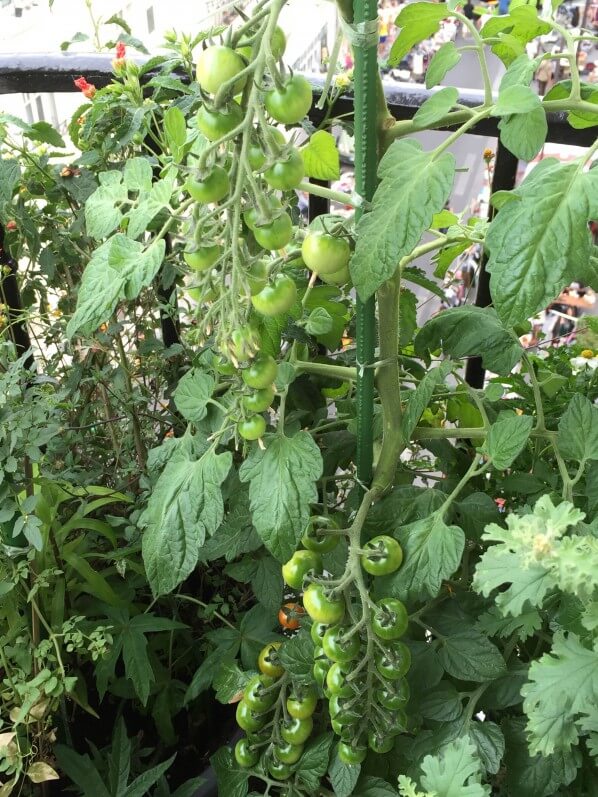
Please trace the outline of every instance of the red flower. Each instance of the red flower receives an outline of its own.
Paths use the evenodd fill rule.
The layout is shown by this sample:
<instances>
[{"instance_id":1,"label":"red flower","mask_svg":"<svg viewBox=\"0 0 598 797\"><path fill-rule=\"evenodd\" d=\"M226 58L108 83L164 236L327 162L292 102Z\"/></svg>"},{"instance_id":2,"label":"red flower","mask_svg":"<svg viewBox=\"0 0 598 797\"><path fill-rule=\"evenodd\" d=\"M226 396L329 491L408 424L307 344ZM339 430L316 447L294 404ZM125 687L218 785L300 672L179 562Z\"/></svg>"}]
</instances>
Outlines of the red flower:
<instances>
[{"instance_id":1,"label":"red flower","mask_svg":"<svg viewBox=\"0 0 598 797\"><path fill-rule=\"evenodd\" d=\"M6 224L6 230L9 231L14 231L17 229L17 225L15 221L13 220L9 220Z\"/></svg>"},{"instance_id":2,"label":"red flower","mask_svg":"<svg viewBox=\"0 0 598 797\"><path fill-rule=\"evenodd\" d=\"M126 47L124 43L119 41L116 46L116 58L119 59L124 59L126 55Z\"/></svg>"},{"instance_id":3,"label":"red flower","mask_svg":"<svg viewBox=\"0 0 598 797\"><path fill-rule=\"evenodd\" d=\"M89 99L92 99L96 92L96 88L95 85L91 84L82 76L74 80L74 85L79 89L80 89L84 96Z\"/></svg>"}]
</instances>

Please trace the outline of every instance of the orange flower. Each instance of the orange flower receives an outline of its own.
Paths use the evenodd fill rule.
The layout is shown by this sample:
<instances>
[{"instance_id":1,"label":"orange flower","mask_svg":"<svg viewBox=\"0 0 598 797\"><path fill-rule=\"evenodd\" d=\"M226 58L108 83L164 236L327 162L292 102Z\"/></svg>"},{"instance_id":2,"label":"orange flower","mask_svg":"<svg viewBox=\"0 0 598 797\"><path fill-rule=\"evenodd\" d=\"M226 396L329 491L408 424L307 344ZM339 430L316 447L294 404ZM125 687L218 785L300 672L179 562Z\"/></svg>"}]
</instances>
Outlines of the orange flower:
<instances>
[{"instance_id":1,"label":"orange flower","mask_svg":"<svg viewBox=\"0 0 598 797\"><path fill-rule=\"evenodd\" d=\"M493 150L489 148L485 148L483 152L483 159L487 162L491 162L494 158L494 152Z\"/></svg>"},{"instance_id":2,"label":"orange flower","mask_svg":"<svg viewBox=\"0 0 598 797\"><path fill-rule=\"evenodd\" d=\"M88 99L92 99L96 93L96 89L95 85L91 84L82 76L74 80L74 85L81 90L84 96Z\"/></svg>"}]
</instances>

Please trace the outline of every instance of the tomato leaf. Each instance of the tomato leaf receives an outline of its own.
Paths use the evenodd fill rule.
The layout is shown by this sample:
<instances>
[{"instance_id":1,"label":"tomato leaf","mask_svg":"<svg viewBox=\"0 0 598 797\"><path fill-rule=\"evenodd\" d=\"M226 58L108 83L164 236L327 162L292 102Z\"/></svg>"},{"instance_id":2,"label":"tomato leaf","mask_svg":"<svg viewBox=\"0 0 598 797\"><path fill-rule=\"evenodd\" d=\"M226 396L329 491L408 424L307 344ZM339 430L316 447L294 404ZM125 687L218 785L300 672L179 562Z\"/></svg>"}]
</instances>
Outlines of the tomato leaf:
<instances>
[{"instance_id":1,"label":"tomato leaf","mask_svg":"<svg viewBox=\"0 0 598 797\"><path fill-rule=\"evenodd\" d=\"M354 790L360 774L361 769L361 765L347 765L340 760L335 748L335 752L329 767L328 774L336 797L350 797L354 794Z\"/></svg>"},{"instance_id":2,"label":"tomato leaf","mask_svg":"<svg viewBox=\"0 0 598 797\"><path fill-rule=\"evenodd\" d=\"M312 673L314 661L314 644L308 632L303 630L290 639L285 640L280 652L280 656L281 662L284 667L291 675L293 680L298 679L308 683L313 679Z\"/></svg>"},{"instance_id":3,"label":"tomato leaf","mask_svg":"<svg viewBox=\"0 0 598 797\"><path fill-rule=\"evenodd\" d=\"M248 792L248 773L237 765L231 750L226 747L222 747L210 758L210 762L216 773L218 784L218 793L225 797L245 797Z\"/></svg>"},{"instance_id":4,"label":"tomato leaf","mask_svg":"<svg viewBox=\"0 0 598 797\"><path fill-rule=\"evenodd\" d=\"M326 733L318 736L309 742L298 764L297 775L299 779L308 790L316 792L320 786L321 780L328 768L328 763L330 755L330 748L334 737L332 733Z\"/></svg>"},{"instance_id":5,"label":"tomato leaf","mask_svg":"<svg viewBox=\"0 0 598 797\"><path fill-rule=\"evenodd\" d=\"M426 87L429 89L441 83L441 82L449 71L460 62L462 55L457 48L454 42L450 41L445 43L436 51L429 64L426 74Z\"/></svg>"},{"instance_id":6,"label":"tomato leaf","mask_svg":"<svg viewBox=\"0 0 598 797\"><path fill-rule=\"evenodd\" d=\"M254 448L239 470L241 482L250 482L249 492L252 517L256 530L266 546L279 561L286 561L295 550L309 518L309 504L318 501L315 483L322 473L322 458L317 445L309 433L303 431L290 438L280 434L265 436L266 449Z\"/></svg>"},{"instance_id":7,"label":"tomato leaf","mask_svg":"<svg viewBox=\"0 0 598 797\"><path fill-rule=\"evenodd\" d=\"M211 397L215 384L213 377L199 369L193 368L180 379L174 394L174 398L177 408L186 420L196 424L203 420L207 413L208 402Z\"/></svg>"},{"instance_id":8,"label":"tomato leaf","mask_svg":"<svg viewBox=\"0 0 598 797\"><path fill-rule=\"evenodd\" d=\"M481 355L485 368L500 374L509 374L522 355L523 350L515 335L506 329L492 309L467 305L450 309L429 320L415 337L415 351L421 355L428 350L432 351L441 346L445 354L457 358Z\"/></svg>"},{"instance_id":9,"label":"tomato leaf","mask_svg":"<svg viewBox=\"0 0 598 797\"><path fill-rule=\"evenodd\" d=\"M214 533L223 520L223 502L220 486L228 474L232 461L230 452L216 454L213 448L208 448L196 462L189 459L173 461L168 464L156 483L147 506L140 519L140 526L145 529L142 541L143 558L149 583L155 596L169 593L191 573L198 561L200 549L207 536Z\"/></svg>"},{"instance_id":10,"label":"tomato leaf","mask_svg":"<svg viewBox=\"0 0 598 797\"><path fill-rule=\"evenodd\" d=\"M498 116L507 116L513 114L524 114L532 111L541 106L541 101L538 95L528 86L517 84L513 84L501 89L493 111L493 115Z\"/></svg>"},{"instance_id":11,"label":"tomato leaf","mask_svg":"<svg viewBox=\"0 0 598 797\"><path fill-rule=\"evenodd\" d=\"M453 107L457 101L459 94L457 89L453 87L444 87L433 94L424 102L414 115L413 120L416 127L421 129L432 126L443 118Z\"/></svg>"},{"instance_id":12,"label":"tomato leaf","mask_svg":"<svg viewBox=\"0 0 598 797\"><path fill-rule=\"evenodd\" d=\"M487 721L482 722L478 721L472 721L469 727L469 735L471 740L476 746L478 756L485 770L492 774L496 774L499 770L504 753L505 747L505 743L504 736L501 730L495 723Z\"/></svg>"},{"instance_id":13,"label":"tomato leaf","mask_svg":"<svg viewBox=\"0 0 598 797\"><path fill-rule=\"evenodd\" d=\"M350 265L351 276L361 299L366 300L388 279L393 276L401 259L415 248L425 230L429 228L434 214L441 211L451 191L455 170L455 159L451 153L445 152L435 159L433 153L423 151L420 143L414 140L394 141L381 160L378 173L381 180L373 198L372 209L361 217L357 226L357 246ZM415 3L407 8L412 8L428 3Z\"/></svg>"},{"instance_id":14,"label":"tomato leaf","mask_svg":"<svg viewBox=\"0 0 598 797\"><path fill-rule=\"evenodd\" d=\"M445 670L454 677L460 680L480 682L490 681L502 675L505 669L505 663L499 650L483 633L478 630L471 628L443 638L439 653L440 660Z\"/></svg>"},{"instance_id":15,"label":"tomato leaf","mask_svg":"<svg viewBox=\"0 0 598 797\"><path fill-rule=\"evenodd\" d=\"M520 160L531 161L539 153L545 143L548 132L548 125L545 112L540 103L536 107L524 114L520 113L506 116L501 119L498 126L500 131L501 143Z\"/></svg>"},{"instance_id":16,"label":"tomato leaf","mask_svg":"<svg viewBox=\"0 0 598 797\"><path fill-rule=\"evenodd\" d=\"M491 290L497 312L504 323L511 325L520 323L548 305L575 277L574 271L577 263L589 263L592 249L588 223L598 213L598 169L585 172L580 161L564 163L549 157L536 166L519 188L514 191L522 201L510 202L501 209L489 227L486 243L490 254L487 267L491 275Z\"/></svg>"},{"instance_id":17,"label":"tomato leaf","mask_svg":"<svg viewBox=\"0 0 598 797\"><path fill-rule=\"evenodd\" d=\"M577 393L571 400L559 422L558 429L558 447L562 455L567 459L571 459L580 462L584 462L588 460L598 460L598 409L587 397Z\"/></svg>"},{"instance_id":18,"label":"tomato leaf","mask_svg":"<svg viewBox=\"0 0 598 797\"><path fill-rule=\"evenodd\" d=\"M329 132L321 130L315 132L310 138L308 142L301 150L305 168L305 174L309 177L324 180L338 180L340 176L340 156L334 138Z\"/></svg>"},{"instance_id":19,"label":"tomato leaf","mask_svg":"<svg viewBox=\"0 0 598 797\"><path fill-rule=\"evenodd\" d=\"M520 416L508 413L501 413L496 421L491 426L484 447L494 466L497 470L506 470L520 454L528 440L533 426L533 418L529 416Z\"/></svg>"},{"instance_id":20,"label":"tomato leaf","mask_svg":"<svg viewBox=\"0 0 598 797\"><path fill-rule=\"evenodd\" d=\"M166 138L166 142L175 163L179 163L183 157L187 133L185 117L182 111L176 106L171 106L164 112L164 130Z\"/></svg>"},{"instance_id":21,"label":"tomato leaf","mask_svg":"<svg viewBox=\"0 0 598 797\"><path fill-rule=\"evenodd\" d=\"M437 386L443 383L446 377L453 367L451 361L446 361L438 367L431 369L422 379L415 390L411 391L408 395L407 401L402 420L402 431L405 440L409 440L421 416L427 407Z\"/></svg>"},{"instance_id":22,"label":"tomato leaf","mask_svg":"<svg viewBox=\"0 0 598 797\"><path fill-rule=\"evenodd\" d=\"M439 515L435 513L423 519L402 527L395 535L403 548L404 556L403 564L396 574L385 579L393 595L402 599L416 599L433 598L438 594L443 579L450 578L459 566L464 547L465 539L463 531L458 526L447 526Z\"/></svg>"},{"instance_id":23,"label":"tomato leaf","mask_svg":"<svg viewBox=\"0 0 598 797\"><path fill-rule=\"evenodd\" d=\"M388 60L389 65L396 66L411 49L415 45L434 35L439 31L441 21L447 17L448 11L446 3L416 2L403 8L394 22L401 29L391 48Z\"/></svg>"},{"instance_id":24,"label":"tomato leaf","mask_svg":"<svg viewBox=\"0 0 598 797\"><path fill-rule=\"evenodd\" d=\"M244 688L254 673L242 671L234 659L228 659L220 663L212 684L216 692L216 698L220 703L227 704L231 702Z\"/></svg>"}]
</instances>

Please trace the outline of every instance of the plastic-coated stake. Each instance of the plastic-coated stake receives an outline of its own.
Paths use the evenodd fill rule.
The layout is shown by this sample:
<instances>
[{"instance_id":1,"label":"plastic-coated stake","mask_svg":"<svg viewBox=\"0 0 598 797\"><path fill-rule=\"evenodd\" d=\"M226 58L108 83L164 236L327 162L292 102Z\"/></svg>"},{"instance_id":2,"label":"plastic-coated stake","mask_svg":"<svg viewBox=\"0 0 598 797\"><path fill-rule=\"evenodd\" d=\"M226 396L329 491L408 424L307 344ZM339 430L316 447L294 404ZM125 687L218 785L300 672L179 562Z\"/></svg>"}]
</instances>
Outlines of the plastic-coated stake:
<instances>
[{"instance_id":1,"label":"plastic-coated stake","mask_svg":"<svg viewBox=\"0 0 598 797\"><path fill-rule=\"evenodd\" d=\"M357 193L368 201L372 199L377 184L377 98L378 78L377 41L367 46L354 43L355 129L355 169ZM357 477L362 484L369 485L372 479L373 443L374 369L366 366L374 362L376 338L375 301L373 296L366 302L357 301L357 356L358 364L357 397ZM377 0L353 0L354 25L377 19ZM363 212L358 209L357 218Z\"/></svg>"}]
</instances>

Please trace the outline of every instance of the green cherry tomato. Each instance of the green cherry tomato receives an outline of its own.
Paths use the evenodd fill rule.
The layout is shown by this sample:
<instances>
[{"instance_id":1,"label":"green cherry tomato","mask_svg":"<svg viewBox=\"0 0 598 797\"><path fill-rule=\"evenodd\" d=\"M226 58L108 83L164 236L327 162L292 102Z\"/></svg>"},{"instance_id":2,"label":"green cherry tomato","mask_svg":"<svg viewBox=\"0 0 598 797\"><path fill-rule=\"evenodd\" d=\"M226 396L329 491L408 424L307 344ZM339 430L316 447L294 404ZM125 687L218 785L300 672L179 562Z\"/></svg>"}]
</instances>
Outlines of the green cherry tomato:
<instances>
[{"instance_id":1,"label":"green cherry tomato","mask_svg":"<svg viewBox=\"0 0 598 797\"><path fill-rule=\"evenodd\" d=\"M273 752L275 757L279 762L290 765L296 763L303 753L304 745L302 744L297 745L286 743L272 745Z\"/></svg>"},{"instance_id":2,"label":"green cherry tomato","mask_svg":"<svg viewBox=\"0 0 598 797\"><path fill-rule=\"evenodd\" d=\"M372 616L372 628L375 634L382 639L387 640L397 639L403 636L408 626L408 614L405 606L400 600L393 598L384 598L377 602L377 607Z\"/></svg>"},{"instance_id":3,"label":"green cherry tomato","mask_svg":"<svg viewBox=\"0 0 598 797\"><path fill-rule=\"evenodd\" d=\"M254 732L260 730L265 723L265 718L255 711L242 699L237 705L236 716L237 725L247 732Z\"/></svg>"},{"instance_id":4,"label":"green cherry tomato","mask_svg":"<svg viewBox=\"0 0 598 797\"><path fill-rule=\"evenodd\" d=\"M260 209L256 206L250 208L244 212L243 217L246 224L253 231L263 220L260 216ZM277 211L281 211L282 207L281 201L275 195L268 195L267 200L267 205L272 211L275 216Z\"/></svg>"},{"instance_id":5,"label":"green cherry tomato","mask_svg":"<svg viewBox=\"0 0 598 797\"><path fill-rule=\"evenodd\" d=\"M322 534L318 534L319 529L330 529L339 528L335 520L329 517L321 516L312 516L301 539L301 543L307 549L321 553L326 553L334 549L339 541L339 535Z\"/></svg>"},{"instance_id":6,"label":"green cherry tomato","mask_svg":"<svg viewBox=\"0 0 598 797\"><path fill-rule=\"evenodd\" d=\"M243 699L247 705L255 711L260 712L266 711L273 705L277 698L276 690L265 691L275 683L274 678L263 674L254 676L247 684L244 690Z\"/></svg>"},{"instance_id":7,"label":"green cherry tomato","mask_svg":"<svg viewBox=\"0 0 598 797\"><path fill-rule=\"evenodd\" d=\"M242 438L248 441L254 441L262 437L266 430L266 420L260 415L256 414L246 419L240 421L237 426L237 431Z\"/></svg>"},{"instance_id":8,"label":"green cherry tomato","mask_svg":"<svg viewBox=\"0 0 598 797\"><path fill-rule=\"evenodd\" d=\"M278 25L274 31L271 38L270 45L272 54L276 60L279 60L283 55L286 49L286 36L283 30Z\"/></svg>"},{"instance_id":9,"label":"green cherry tomato","mask_svg":"<svg viewBox=\"0 0 598 797\"><path fill-rule=\"evenodd\" d=\"M353 689L346 679L349 672L340 662L334 662L329 670L326 679L327 686L331 694L341 697L351 697L353 694Z\"/></svg>"},{"instance_id":10,"label":"green cherry tomato","mask_svg":"<svg viewBox=\"0 0 598 797\"><path fill-rule=\"evenodd\" d=\"M297 296L297 289L293 280L289 277L280 273L273 283L269 284L258 293L251 297L252 304L257 312L266 317L270 317L288 312L295 303Z\"/></svg>"},{"instance_id":11,"label":"green cherry tomato","mask_svg":"<svg viewBox=\"0 0 598 797\"><path fill-rule=\"evenodd\" d=\"M350 274L349 267L345 266L344 268L339 270L339 271L328 274L321 274L320 279L327 284L339 286L344 285L350 281Z\"/></svg>"},{"instance_id":12,"label":"green cherry tomato","mask_svg":"<svg viewBox=\"0 0 598 797\"><path fill-rule=\"evenodd\" d=\"M310 109L312 102L312 89L310 83L302 76L294 74L282 88L274 88L266 92L264 103L267 111L273 119L283 124L295 124L301 121Z\"/></svg>"},{"instance_id":13,"label":"green cherry tomato","mask_svg":"<svg viewBox=\"0 0 598 797\"><path fill-rule=\"evenodd\" d=\"M329 699L328 705L330 717L335 719L342 724L352 724L359 720L360 716L358 712L355 708L349 708L349 700L337 694L333 693Z\"/></svg>"},{"instance_id":14,"label":"green cherry tomato","mask_svg":"<svg viewBox=\"0 0 598 797\"><path fill-rule=\"evenodd\" d=\"M331 719L330 721L331 727L335 734L340 737L341 740L345 742L349 742L355 737L355 723L350 723L340 722L336 719Z\"/></svg>"},{"instance_id":15,"label":"green cherry tomato","mask_svg":"<svg viewBox=\"0 0 598 797\"><path fill-rule=\"evenodd\" d=\"M305 590L303 598L304 607L310 616L314 621L329 624L334 624L340 622L344 615L345 609L345 603L342 596L331 594L323 585L312 583ZM312 552L312 555L317 555Z\"/></svg>"},{"instance_id":16,"label":"green cherry tomato","mask_svg":"<svg viewBox=\"0 0 598 797\"><path fill-rule=\"evenodd\" d=\"M234 752L237 763L244 768L250 768L256 765L259 759L259 754L258 750L253 749L248 739L245 736L236 743Z\"/></svg>"},{"instance_id":17,"label":"green cherry tomato","mask_svg":"<svg viewBox=\"0 0 598 797\"><path fill-rule=\"evenodd\" d=\"M209 270L218 260L222 253L222 246L218 244L201 246L193 251L184 251L183 256L185 261L189 267L198 272Z\"/></svg>"},{"instance_id":18,"label":"green cherry tomato","mask_svg":"<svg viewBox=\"0 0 598 797\"><path fill-rule=\"evenodd\" d=\"M313 675L316 682L318 686L323 690L324 686L330 666L330 662L325 659L319 659L314 662L312 670Z\"/></svg>"},{"instance_id":19,"label":"green cherry tomato","mask_svg":"<svg viewBox=\"0 0 598 797\"><path fill-rule=\"evenodd\" d=\"M248 151L248 157L249 163L253 171L260 171L265 164L268 158L265 150L265 146L261 143L260 139L256 137L249 146ZM282 148L286 143L285 135L277 128L267 124L266 129L270 139L277 147Z\"/></svg>"},{"instance_id":20,"label":"green cherry tomato","mask_svg":"<svg viewBox=\"0 0 598 797\"><path fill-rule=\"evenodd\" d=\"M368 734L368 747L374 752L378 754L383 754L388 752L394 747L394 738L380 732L370 731Z\"/></svg>"},{"instance_id":21,"label":"green cherry tomato","mask_svg":"<svg viewBox=\"0 0 598 797\"><path fill-rule=\"evenodd\" d=\"M402 678L377 689L376 688L375 697L378 703L383 707L392 711L402 710L408 703L410 695L410 690L409 685L406 679Z\"/></svg>"},{"instance_id":22,"label":"green cherry tomato","mask_svg":"<svg viewBox=\"0 0 598 797\"><path fill-rule=\"evenodd\" d=\"M299 691L289 696L286 703L288 714L292 717L298 719L305 719L312 716L315 710L317 703L317 692L313 689L308 687L304 687Z\"/></svg>"},{"instance_id":23,"label":"green cherry tomato","mask_svg":"<svg viewBox=\"0 0 598 797\"><path fill-rule=\"evenodd\" d=\"M242 405L247 412L256 413L260 413L266 410L271 406L275 396L275 390L273 386L269 386L255 391L242 397Z\"/></svg>"},{"instance_id":24,"label":"green cherry tomato","mask_svg":"<svg viewBox=\"0 0 598 797\"><path fill-rule=\"evenodd\" d=\"M404 677L410 668L411 662L411 654L409 648L402 642L398 640L393 640L386 644L383 651L379 650L375 653L375 662L379 673L384 677L390 680L394 680Z\"/></svg>"},{"instance_id":25,"label":"green cherry tomato","mask_svg":"<svg viewBox=\"0 0 598 797\"><path fill-rule=\"evenodd\" d=\"M302 245L302 256L306 267L320 276L335 274L347 268L351 253L349 244L345 238L340 238L321 231L310 231L305 238Z\"/></svg>"},{"instance_id":26,"label":"green cherry tomato","mask_svg":"<svg viewBox=\"0 0 598 797\"><path fill-rule=\"evenodd\" d=\"M312 732L313 728L313 718L310 716L304 719L291 718L282 724L280 731L283 740L290 744L297 745L302 744L308 739Z\"/></svg>"},{"instance_id":27,"label":"green cherry tomato","mask_svg":"<svg viewBox=\"0 0 598 797\"><path fill-rule=\"evenodd\" d=\"M221 355L214 354L212 361L213 366L216 371L220 374L227 376L233 375L237 370L232 362L226 358Z\"/></svg>"},{"instance_id":28,"label":"green cherry tomato","mask_svg":"<svg viewBox=\"0 0 598 797\"><path fill-rule=\"evenodd\" d=\"M367 748L353 745L341 741L338 746L338 754L339 760L345 764L354 765L362 763L366 756L367 752Z\"/></svg>"},{"instance_id":29,"label":"green cherry tomato","mask_svg":"<svg viewBox=\"0 0 598 797\"><path fill-rule=\"evenodd\" d=\"M196 79L203 90L214 95L226 81L234 79L246 66L242 57L231 48L220 45L214 45L202 50L197 60L196 69ZM241 91L245 83L245 78L240 78L233 86L232 93L237 94Z\"/></svg>"},{"instance_id":30,"label":"green cherry tomato","mask_svg":"<svg viewBox=\"0 0 598 797\"><path fill-rule=\"evenodd\" d=\"M327 630L323 637L322 646L327 656L333 661L341 663L347 663L355 659L359 653L360 645L359 634L354 634L348 636L350 629L347 627L338 625L332 627Z\"/></svg>"},{"instance_id":31,"label":"green cherry tomato","mask_svg":"<svg viewBox=\"0 0 598 797\"><path fill-rule=\"evenodd\" d=\"M323 637L329 626L326 624L317 622L313 622L311 628L310 633L312 640L316 646L321 646Z\"/></svg>"},{"instance_id":32,"label":"green cherry tomato","mask_svg":"<svg viewBox=\"0 0 598 797\"><path fill-rule=\"evenodd\" d=\"M397 570L400 566L403 559L403 555L401 547L395 539L387 535L380 535L369 541L364 547L364 552L361 557L361 563L364 570L369 573L376 576L389 574Z\"/></svg>"},{"instance_id":33,"label":"green cherry tomato","mask_svg":"<svg viewBox=\"0 0 598 797\"><path fill-rule=\"evenodd\" d=\"M305 169L302 154L296 149L293 148L286 159L278 161L264 172L264 177L267 183L273 188L284 191L292 190L296 188L303 179L305 175Z\"/></svg>"},{"instance_id":34,"label":"green cherry tomato","mask_svg":"<svg viewBox=\"0 0 598 797\"><path fill-rule=\"evenodd\" d=\"M278 655L278 651L283 642L272 642L265 646L261 651L258 657L258 667L261 673L272 678L279 678L284 672L284 668L279 664Z\"/></svg>"},{"instance_id":35,"label":"green cherry tomato","mask_svg":"<svg viewBox=\"0 0 598 797\"><path fill-rule=\"evenodd\" d=\"M241 372L242 378L247 386L256 389L262 389L271 386L276 378L278 367L276 361L269 355L260 355L245 369Z\"/></svg>"},{"instance_id":36,"label":"green cherry tomato","mask_svg":"<svg viewBox=\"0 0 598 797\"><path fill-rule=\"evenodd\" d=\"M292 772L290 765L274 759L271 759L268 763L268 771L273 778L277 780L287 780L291 776Z\"/></svg>"},{"instance_id":37,"label":"green cherry tomato","mask_svg":"<svg viewBox=\"0 0 598 797\"><path fill-rule=\"evenodd\" d=\"M387 735L394 736L406 732L408 720L404 710L390 711L379 709L377 713L377 730Z\"/></svg>"},{"instance_id":38,"label":"green cherry tomato","mask_svg":"<svg viewBox=\"0 0 598 797\"><path fill-rule=\"evenodd\" d=\"M276 250L284 248L291 240L293 233L292 221L288 213L283 212L269 223L264 225L253 227L253 234L258 244L263 248L269 250Z\"/></svg>"},{"instance_id":39,"label":"green cherry tomato","mask_svg":"<svg viewBox=\"0 0 598 797\"><path fill-rule=\"evenodd\" d=\"M289 587L298 590L302 589L305 575L311 571L319 574L322 570L322 560L320 555L311 551L303 550L298 550L293 555L282 567L282 573L284 581Z\"/></svg>"},{"instance_id":40,"label":"green cherry tomato","mask_svg":"<svg viewBox=\"0 0 598 797\"><path fill-rule=\"evenodd\" d=\"M214 165L210 172L200 179L191 178L187 180L184 187L191 197L191 198L200 203L210 203L217 202L223 198L229 193L230 187L230 181L228 173L222 166Z\"/></svg>"},{"instance_id":41,"label":"green cherry tomato","mask_svg":"<svg viewBox=\"0 0 598 797\"><path fill-rule=\"evenodd\" d=\"M233 331L231 335L231 349L232 353L237 360L244 361L254 356L258 350L261 342L259 334L252 326L245 326Z\"/></svg>"},{"instance_id":42,"label":"green cherry tomato","mask_svg":"<svg viewBox=\"0 0 598 797\"><path fill-rule=\"evenodd\" d=\"M235 102L231 102L224 108L217 110L210 110L204 106L201 106L197 113L196 123L199 130L209 141L216 141L236 128L243 120L243 111L240 105Z\"/></svg>"},{"instance_id":43,"label":"green cherry tomato","mask_svg":"<svg viewBox=\"0 0 598 797\"><path fill-rule=\"evenodd\" d=\"M263 260L257 260L248 267L247 274L247 279L249 286L251 295L254 295L258 293L267 285L269 269L267 262Z\"/></svg>"}]
</instances>

